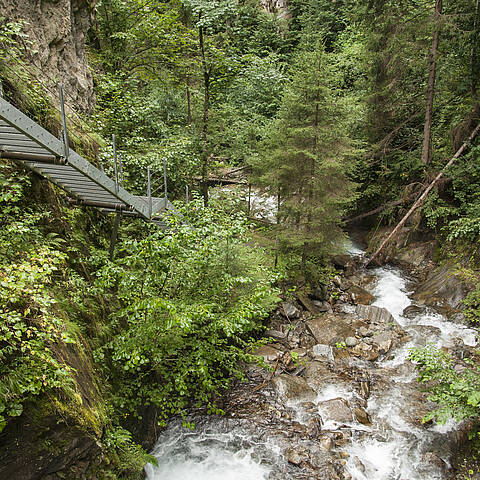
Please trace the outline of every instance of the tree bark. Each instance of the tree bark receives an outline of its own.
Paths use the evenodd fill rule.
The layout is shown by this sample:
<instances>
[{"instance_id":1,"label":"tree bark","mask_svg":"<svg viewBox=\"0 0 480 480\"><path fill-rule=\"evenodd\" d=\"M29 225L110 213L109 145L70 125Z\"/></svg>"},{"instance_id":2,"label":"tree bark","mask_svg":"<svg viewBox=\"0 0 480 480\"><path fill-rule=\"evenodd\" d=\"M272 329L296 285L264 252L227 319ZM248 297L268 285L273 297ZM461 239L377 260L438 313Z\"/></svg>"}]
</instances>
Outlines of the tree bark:
<instances>
[{"instance_id":1,"label":"tree bark","mask_svg":"<svg viewBox=\"0 0 480 480\"><path fill-rule=\"evenodd\" d=\"M416 201L407 213L401 220L387 238L382 243L372 256L364 263L364 267L368 266L378 255L388 242L394 237L410 216L423 202L429 193L447 170L464 151L471 143L480 131L480 123L471 134L467 141L465 141L461 147L438 174L435 178L428 186L420 197Z\"/></svg>"},{"instance_id":2,"label":"tree bark","mask_svg":"<svg viewBox=\"0 0 480 480\"><path fill-rule=\"evenodd\" d=\"M208 185L207 181L209 162L207 147L208 129L210 94L210 73L207 64L205 51L204 34L203 27L199 26L199 39L201 55L203 75L204 85L204 98L203 115L202 138L202 184L201 182L202 193L204 200L204 205L208 206Z\"/></svg>"},{"instance_id":3,"label":"tree bark","mask_svg":"<svg viewBox=\"0 0 480 480\"><path fill-rule=\"evenodd\" d=\"M191 94L188 82L188 79L186 82L186 90L187 110L187 124L190 128L191 124Z\"/></svg>"},{"instance_id":4,"label":"tree bark","mask_svg":"<svg viewBox=\"0 0 480 480\"><path fill-rule=\"evenodd\" d=\"M478 83L478 77L480 72L479 57L478 46L479 48L479 41L480 11L479 7L480 5L480 1L476 0L476 4L475 8L473 28L473 36L472 40L471 57L470 61L471 65L471 94L474 98L476 96Z\"/></svg>"},{"instance_id":5,"label":"tree bark","mask_svg":"<svg viewBox=\"0 0 480 480\"><path fill-rule=\"evenodd\" d=\"M434 19L435 26L434 29L431 52L429 58L429 74L427 87L425 120L421 158L422 163L426 165L430 163L432 154L431 153L431 133L433 110L433 106L435 90L436 68L440 31L439 21L442 13L442 0L436 0Z\"/></svg>"}]
</instances>

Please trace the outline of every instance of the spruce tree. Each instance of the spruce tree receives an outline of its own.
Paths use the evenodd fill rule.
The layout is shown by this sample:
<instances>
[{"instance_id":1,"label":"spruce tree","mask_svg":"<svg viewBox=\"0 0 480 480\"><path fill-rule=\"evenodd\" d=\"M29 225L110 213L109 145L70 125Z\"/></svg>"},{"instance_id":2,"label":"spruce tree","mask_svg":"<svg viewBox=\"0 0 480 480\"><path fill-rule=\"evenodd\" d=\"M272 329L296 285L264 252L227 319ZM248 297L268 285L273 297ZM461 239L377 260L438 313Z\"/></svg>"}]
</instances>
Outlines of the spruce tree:
<instances>
[{"instance_id":1,"label":"spruce tree","mask_svg":"<svg viewBox=\"0 0 480 480\"><path fill-rule=\"evenodd\" d=\"M333 88L333 78L327 55L320 44L301 49L291 72L291 83L287 86L278 115L270 127L263 155L254 162L254 166L262 181L280 198L278 241L283 250L300 254L303 270L308 259L329 253L342 236L340 221L343 208L352 192L352 186L346 177L346 160L350 147L342 125L344 115Z\"/></svg>"}]
</instances>

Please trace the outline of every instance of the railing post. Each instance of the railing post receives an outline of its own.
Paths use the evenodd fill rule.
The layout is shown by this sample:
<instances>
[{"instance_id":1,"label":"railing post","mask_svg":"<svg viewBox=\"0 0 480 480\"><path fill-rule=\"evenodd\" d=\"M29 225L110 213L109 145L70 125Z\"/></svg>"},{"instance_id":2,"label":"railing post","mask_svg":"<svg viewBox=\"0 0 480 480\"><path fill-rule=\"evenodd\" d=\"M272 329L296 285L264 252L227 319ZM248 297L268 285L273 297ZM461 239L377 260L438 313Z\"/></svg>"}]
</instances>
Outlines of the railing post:
<instances>
[{"instance_id":1,"label":"railing post","mask_svg":"<svg viewBox=\"0 0 480 480\"><path fill-rule=\"evenodd\" d=\"M122 155L120 154L118 154L119 163L120 177L120 184L122 188L124 187L124 183L123 166Z\"/></svg>"},{"instance_id":2,"label":"railing post","mask_svg":"<svg viewBox=\"0 0 480 480\"><path fill-rule=\"evenodd\" d=\"M63 130L62 135L63 139L65 156L65 159L68 163L69 153L69 144L66 119L65 108L62 83L61 85L59 82L58 86L59 92L59 96L61 112Z\"/></svg>"},{"instance_id":3,"label":"railing post","mask_svg":"<svg viewBox=\"0 0 480 480\"><path fill-rule=\"evenodd\" d=\"M115 134L112 134L113 153L114 161L115 184L115 190L117 194L119 191L119 187L118 168L118 164L116 150L116 143Z\"/></svg>"},{"instance_id":4,"label":"railing post","mask_svg":"<svg viewBox=\"0 0 480 480\"><path fill-rule=\"evenodd\" d=\"M163 157L163 165L164 183L164 190L165 202L167 202L168 197L167 192L167 178L166 163L166 159L167 158ZM166 203L165 204L166 207Z\"/></svg>"},{"instance_id":5,"label":"railing post","mask_svg":"<svg viewBox=\"0 0 480 480\"><path fill-rule=\"evenodd\" d=\"M3 98L4 98L4 96L3 83L1 79L0 82L0 97Z\"/></svg>"},{"instance_id":6,"label":"railing post","mask_svg":"<svg viewBox=\"0 0 480 480\"><path fill-rule=\"evenodd\" d=\"M148 166L147 169L147 192L149 211L149 219L151 219L152 215L152 206L151 187L151 177L150 166Z\"/></svg>"}]
</instances>

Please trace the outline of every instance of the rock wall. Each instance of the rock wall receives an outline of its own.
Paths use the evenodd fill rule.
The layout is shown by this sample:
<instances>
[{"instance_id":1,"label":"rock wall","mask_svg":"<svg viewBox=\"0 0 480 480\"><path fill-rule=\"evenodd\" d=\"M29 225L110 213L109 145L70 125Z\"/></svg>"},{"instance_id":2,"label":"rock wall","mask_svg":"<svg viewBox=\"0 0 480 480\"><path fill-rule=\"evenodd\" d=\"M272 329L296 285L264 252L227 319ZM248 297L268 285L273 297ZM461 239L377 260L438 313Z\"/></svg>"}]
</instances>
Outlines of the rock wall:
<instances>
[{"instance_id":1,"label":"rock wall","mask_svg":"<svg viewBox=\"0 0 480 480\"><path fill-rule=\"evenodd\" d=\"M92 110L95 100L93 89L93 79L87 63L85 41L87 33L93 22L94 6L94 0L0 0L0 16L4 17L6 21L20 21L24 22L23 32L29 36L26 40L20 39L19 46L28 69L32 74L32 80L41 82L49 87L55 94L56 82L62 82L66 94L65 100L72 108L87 111Z\"/></svg>"}]
</instances>

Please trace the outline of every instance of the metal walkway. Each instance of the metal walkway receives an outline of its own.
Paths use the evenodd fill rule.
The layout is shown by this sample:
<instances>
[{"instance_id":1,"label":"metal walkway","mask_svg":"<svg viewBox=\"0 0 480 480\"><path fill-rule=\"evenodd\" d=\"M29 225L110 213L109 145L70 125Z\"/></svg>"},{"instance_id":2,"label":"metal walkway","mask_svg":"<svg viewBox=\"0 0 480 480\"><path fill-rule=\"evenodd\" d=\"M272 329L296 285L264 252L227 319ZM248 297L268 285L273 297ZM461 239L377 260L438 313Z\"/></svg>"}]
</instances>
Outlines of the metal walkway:
<instances>
[{"instance_id":1,"label":"metal walkway","mask_svg":"<svg viewBox=\"0 0 480 480\"><path fill-rule=\"evenodd\" d=\"M64 140L58 139L4 99L0 97L0 157L21 163L43 176L67 192L72 198L73 203L97 208L103 212L122 212L123 215L139 217L163 227L164 223L156 215L174 207L166 198L132 195L119 185L118 179L114 181L69 147L64 133Z\"/></svg>"}]
</instances>

